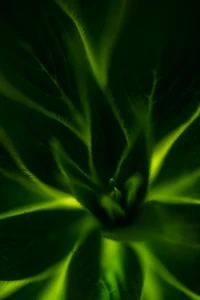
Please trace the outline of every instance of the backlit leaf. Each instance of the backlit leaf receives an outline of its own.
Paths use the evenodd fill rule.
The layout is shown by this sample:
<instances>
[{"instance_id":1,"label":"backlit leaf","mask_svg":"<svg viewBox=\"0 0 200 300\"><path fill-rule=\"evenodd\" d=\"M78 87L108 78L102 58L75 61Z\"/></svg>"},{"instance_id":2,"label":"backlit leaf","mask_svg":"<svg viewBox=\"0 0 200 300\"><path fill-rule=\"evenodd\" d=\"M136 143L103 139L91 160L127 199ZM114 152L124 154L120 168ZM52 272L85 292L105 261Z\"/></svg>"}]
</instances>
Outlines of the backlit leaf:
<instances>
[{"instance_id":1,"label":"backlit leaf","mask_svg":"<svg viewBox=\"0 0 200 300\"><path fill-rule=\"evenodd\" d=\"M5 218L0 220L0 280L14 280L28 277L39 273L57 263L69 254L73 249L78 237L85 229L88 224L86 218L85 223L82 223L84 219L84 215L83 211L77 210L68 210L59 209L55 210L44 210L27 213Z\"/></svg>"}]
</instances>

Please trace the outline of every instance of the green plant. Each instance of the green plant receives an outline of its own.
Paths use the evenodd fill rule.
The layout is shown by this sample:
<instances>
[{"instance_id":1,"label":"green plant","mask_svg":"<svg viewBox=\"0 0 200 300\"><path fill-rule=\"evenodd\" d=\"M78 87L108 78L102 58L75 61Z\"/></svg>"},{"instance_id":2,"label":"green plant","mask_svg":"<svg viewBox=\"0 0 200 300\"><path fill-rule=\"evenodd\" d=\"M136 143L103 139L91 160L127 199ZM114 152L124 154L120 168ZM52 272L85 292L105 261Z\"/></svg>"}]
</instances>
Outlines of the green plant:
<instances>
[{"instance_id":1,"label":"green plant","mask_svg":"<svg viewBox=\"0 0 200 300\"><path fill-rule=\"evenodd\" d=\"M134 299L149 300L200 299L199 269L200 265L199 237L200 221L200 183L199 86L200 47L199 38L199 5L192 1L122 0L71 0L41 1L9 0L1 6L0 93L0 279L0 299L106 300Z\"/></svg>"}]
</instances>

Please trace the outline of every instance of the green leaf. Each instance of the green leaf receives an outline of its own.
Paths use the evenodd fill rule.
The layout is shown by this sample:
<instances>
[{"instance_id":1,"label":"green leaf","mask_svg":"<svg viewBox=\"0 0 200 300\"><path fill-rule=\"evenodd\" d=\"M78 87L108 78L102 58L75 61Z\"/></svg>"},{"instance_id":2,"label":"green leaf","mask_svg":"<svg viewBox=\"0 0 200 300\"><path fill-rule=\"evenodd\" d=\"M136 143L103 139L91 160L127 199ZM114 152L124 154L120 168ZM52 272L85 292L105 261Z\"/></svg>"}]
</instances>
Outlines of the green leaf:
<instances>
[{"instance_id":1,"label":"green leaf","mask_svg":"<svg viewBox=\"0 0 200 300\"><path fill-rule=\"evenodd\" d=\"M97 289L99 280L100 272L100 263L101 241L100 233L95 231L87 234L83 236L73 253L68 266L66 288L67 292L66 297L67 300L80 299L86 300L98 299Z\"/></svg>"},{"instance_id":2,"label":"green leaf","mask_svg":"<svg viewBox=\"0 0 200 300\"><path fill-rule=\"evenodd\" d=\"M91 226L91 219L84 219L85 215L84 211L71 209L67 210L62 209L44 210L26 213L6 218L0 220L0 280L15 280L25 278L39 273L57 263L69 254L73 249L79 235L87 229L87 226ZM85 223L83 227L83 219Z\"/></svg>"},{"instance_id":3,"label":"green leaf","mask_svg":"<svg viewBox=\"0 0 200 300\"><path fill-rule=\"evenodd\" d=\"M57 0L55 1L63 11L73 22L85 50L86 56L92 71L94 77L101 88L105 88L107 84L110 61L111 55L122 26L122 22L125 14L127 1L112 1L96 1L95 5L90 1L80 2ZM96 26L92 26L94 21Z\"/></svg>"},{"instance_id":4,"label":"green leaf","mask_svg":"<svg viewBox=\"0 0 200 300\"><path fill-rule=\"evenodd\" d=\"M28 176L28 174L21 172L19 174L19 170L10 157L9 157L7 152L1 152L3 164L2 162L0 169L0 212L1 216L8 216L17 213L27 212L33 210L44 208L59 207L68 208L81 208L80 204L74 199L67 194L55 189L50 186L46 185L42 182L33 176Z\"/></svg>"},{"instance_id":5,"label":"green leaf","mask_svg":"<svg viewBox=\"0 0 200 300\"><path fill-rule=\"evenodd\" d=\"M69 189L71 194L86 208L95 216L101 221L106 223L108 221L107 215L100 202L100 197L103 193L103 189L91 176L78 166L76 162L71 159L64 150L62 146L58 141L54 139L51 143L53 151L53 153L59 169L63 176L63 184L67 185Z\"/></svg>"},{"instance_id":6,"label":"green leaf","mask_svg":"<svg viewBox=\"0 0 200 300\"><path fill-rule=\"evenodd\" d=\"M192 292L199 295L200 291L198 272L200 265L200 257L199 253L200 241L200 237L199 232L200 224L199 220L200 208L199 204L165 204L151 201L147 205L146 218L144 217L142 222L138 225L140 229L143 226L146 232L144 232L147 250L149 248L155 258L159 260L159 264L162 264L162 267L157 267L156 272L160 272L160 276L178 288L185 292ZM155 268L157 264L155 261Z\"/></svg>"},{"instance_id":7,"label":"green leaf","mask_svg":"<svg viewBox=\"0 0 200 300\"><path fill-rule=\"evenodd\" d=\"M139 259L134 250L132 250L129 246L105 239L103 242L102 249L101 272L99 292L99 300L110 299L120 300L121 299L140 299L142 290L143 282L143 276L141 266Z\"/></svg>"},{"instance_id":8,"label":"green leaf","mask_svg":"<svg viewBox=\"0 0 200 300\"><path fill-rule=\"evenodd\" d=\"M90 123L91 145L91 152L94 169L98 177L102 183L104 188L107 189L109 188L109 181L113 176L118 163L122 155L127 143L126 138L126 132L121 118L119 112L115 106L115 101L111 96L101 92L94 82L91 81L90 88L90 93L93 92L90 96Z\"/></svg>"},{"instance_id":9,"label":"green leaf","mask_svg":"<svg viewBox=\"0 0 200 300\"><path fill-rule=\"evenodd\" d=\"M189 292L185 294L183 291L181 291L177 288L165 281L161 278L160 279L158 275L157 277L159 278L158 281L159 287L161 291L162 295L162 300L175 299L188 300L197 298L195 299L197 299L198 295L193 294L188 291Z\"/></svg>"},{"instance_id":10,"label":"green leaf","mask_svg":"<svg viewBox=\"0 0 200 300\"><path fill-rule=\"evenodd\" d=\"M24 300L28 298L28 299L33 300L37 298L38 300L41 293L50 280L48 279L44 279L46 280L37 281L27 284L23 287L17 291L13 294L3 299L8 300L20 300L18 299Z\"/></svg>"},{"instance_id":11,"label":"green leaf","mask_svg":"<svg viewBox=\"0 0 200 300\"><path fill-rule=\"evenodd\" d=\"M29 190L40 188L49 192L49 188L69 192L68 179L77 199L105 223L103 206L124 213L127 204L132 223L128 227L115 228L101 234L118 242L102 239L104 244L98 247L98 237L84 236L82 230L89 221L75 226L79 219L70 221L59 213L54 217L43 216L43 223L36 212L7 218L0 217L0 269L8 272L2 278L16 279L41 272L64 257L74 248L75 238L80 233L82 239L71 259L68 279L71 286L79 280L87 297L89 283L76 276L78 265L77 257L85 267L82 272L92 283L97 282L94 299L124 299L161 300L162 296L170 299L182 297L169 287L169 293L162 294L154 282L154 270L166 282L195 300L200 292L197 280L199 264L199 162L198 158L199 74L200 59L199 52L199 3L193 0L184 2L163 0L117 1L68 0L48 1L7 0L0 8L0 36L1 40L0 59L0 95L1 99L0 120L2 144L5 149L0 153L3 173L1 184L2 191L9 203L0 204L3 211L22 206L27 202L40 201L40 192L29 194ZM125 245L125 241L141 246L140 265L132 250ZM93 240L96 256L87 256ZM153 166L155 173L151 182L149 167ZM50 143L53 139L59 142L54 149ZM136 210L134 204L142 202L148 200ZM18 187L18 182L23 186L24 197ZM146 293L141 295L141 286L146 287ZM46 237L39 235L46 229ZM14 238L19 227L18 240ZM48 293L45 300L54 296ZM50 258L50 248L55 251ZM34 181L33 186L26 178ZM153 150L152 163L149 162ZM147 282L143 282L142 272ZM12 158L18 167L13 165Z\"/></svg>"},{"instance_id":12,"label":"green leaf","mask_svg":"<svg viewBox=\"0 0 200 300\"><path fill-rule=\"evenodd\" d=\"M9 41L3 32L1 36L5 43L1 50L4 60L2 63L1 74L0 93L16 101L32 108L60 121L67 121L69 118L75 127L79 125L81 121L80 110L81 102L80 104L79 94L73 87L76 83L75 75L72 67L73 61L71 57L70 48L68 44L70 39L66 35L65 42L66 47L63 50L63 35L66 29L73 33L73 26L66 16L64 16L55 4L52 11L52 3L46 4L46 10L44 14L44 3L30 4L23 3L23 6L26 11L26 15L22 12L18 11L17 17L22 17L27 26L25 27L19 22L13 25L16 21L16 15L10 20L10 15L5 23L7 34L11 37ZM36 15L38 19L37 23L34 22Z\"/></svg>"},{"instance_id":13,"label":"green leaf","mask_svg":"<svg viewBox=\"0 0 200 300\"><path fill-rule=\"evenodd\" d=\"M145 132L145 129L141 129L141 131L135 141L129 143L119 161L114 176L113 176L116 182L116 185L121 192L124 198L123 203L126 211L127 219L131 222L135 217L140 207L146 196L147 191L149 183L149 164L151 155L150 150L150 146L148 142L147 132Z\"/></svg>"},{"instance_id":14,"label":"green leaf","mask_svg":"<svg viewBox=\"0 0 200 300\"><path fill-rule=\"evenodd\" d=\"M151 116L151 123L154 133L153 141L157 142L169 133L192 114L199 102L195 95L199 90L199 67L200 63L199 50L199 41L195 38L199 33L199 21L198 14L199 4L195 1L186 1L182 5L177 1L161 1L155 0L149 1L144 0L140 1L129 1L127 14L124 20L124 25L114 51L111 62L110 73L110 84L115 96L119 96L121 101L122 112L125 106L125 99L130 99L136 112L140 106L140 119L144 119L149 112Z\"/></svg>"},{"instance_id":15,"label":"green leaf","mask_svg":"<svg viewBox=\"0 0 200 300\"><path fill-rule=\"evenodd\" d=\"M66 299L80 299L87 300L92 299L105 300L116 299L114 300L129 299L140 299L143 278L139 261L137 255L132 249L125 245L120 245L119 243L102 239L97 231L92 233L84 237L73 254L71 258L67 272L67 294Z\"/></svg>"},{"instance_id":16,"label":"green leaf","mask_svg":"<svg viewBox=\"0 0 200 300\"><path fill-rule=\"evenodd\" d=\"M141 263L144 276L144 282L142 292L142 300L149 300L170 299L165 297L167 295L172 297L176 295L180 297L180 299L199 299L198 294L191 290L186 286L185 286L183 282L179 281L174 274L169 271L162 262L151 250L148 243L135 243L131 245L137 253L140 258ZM193 281L196 279L192 277Z\"/></svg>"},{"instance_id":17,"label":"green leaf","mask_svg":"<svg viewBox=\"0 0 200 300\"><path fill-rule=\"evenodd\" d=\"M141 299L142 290L144 281L143 270L142 272L141 264L137 255L131 248L125 245L124 246L122 252L121 265L122 271L124 274L122 278L118 279L120 292L120 298L118 299L137 299Z\"/></svg>"},{"instance_id":18,"label":"green leaf","mask_svg":"<svg viewBox=\"0 0 200 300\"><path fill-rule=\"evenodd\" d=\"M72 255L68 255L70 256L65 260L61 261L61 263L55 267L44 273L33 278L30 278L30 280L25 279L26 284L23 289L19 290L17 294L12 294L12 298L13 296L14 300L16 296L20 295L22 300L26 300L29 296L29 292L30 294L32 290L33 299L35 299L36 295L38 300L43 300L53 298L51 299L65 300L66 294L66 286L65 284L66 270L68 266L70 257Z\"/></svg>"},{"instance_id":19,"label":"green leaf","mask_svg":"<svg viewBox=\"0 0 200 300\"><path fill-rule=\"evenodd\" d=\"M0 171L0 213L4 213L11 210L16 209L26 209L31 207L35 205L36 206L46 205L54 203L59 202L62 198L61 194L57 193L57 196L61 199L55 199L55 195L53 195L53 192L46 193L30 180L18 174L7 173L5 177Z\"/></svg>"},{"instance_id":20,"label":"green leaf","mask_svg":"<svg viewBox=\"0 0 200 300\"><path fill-rule=\"evenodd\" d=\"M184 203L189 202L194 203L199 201L200 190L199 189L200 167L200 162L198 154L199 150L199 123L200 125L199 114L200 111L198 107L193 113L191 117L168 136L162 140L156 145L152 160L152 169L153 181L151 189L148 196L148 200L156 200L164 202L169 202Z\"/></svg>"},{"instance_id":21,"label":"green leaf","mask_svg":"<svg viewBox=\"0 0 200 300\"><path fill-rule=\"evenodd\" d=\"M198 157L199 146L198 142L199 135L198 130L200 122L199 120L200 114L200 109L198 104L198 106L187 120L171 133L160 141L158 143L154 148L151 166L151 174L152 180L156 180L155 185L161 184L165 182L177 180L182 177L188 175L188 179L191 173L193 173L199 168L200 164Z\"/></svg>"},{"instance_id":22,"label":"green leaf","mask_svg":"<svg viewBox=\"0 0 200 300\"><path fill-rule=\"evenodd\" d=\"M193 299L198 299L196 294L186 289L181 283L177 283L176 279L173 278L173 275L168 274L166 269L164 269L162 265L153 255L145 244L134 244L134 248L137 252L140 258L141 263L143 272L143 278L144 276L143 282L141 300L158 300L162 299L166 300L173 299L182 299L186 300Z\"/></svg>"},{"instance_id":23,"label":"green leaf","mask_svg":"<svg viewBox=\"0 0 200 300\"><path fill-rule=\"evenodd\" d=\"M50 119L46 116L44 116L37 112L18 103L13 102L7 98L3 100L3 110L1 110L1 125L3 130L1 130L1 137L4 146L16 162L19 168L26 171L27 174L32 174L40 180L57 188L61 188L58 179L60 173L58 169L49 144L51 139L56 136L64 145L65 149L70 157L82 168L87 171L88 170L87 159L87 147L85 144L71 129L55 120ZM6 118L9 114L10 119ZM14 126L15 131L12 130ZM38 128L42 128L39 131Z\"/></svg>"},{"instance_id":24,"label":"green leaf","mask_svg":"<svg viewBox=\"0 0 200 300\"><path fill-rule=\"evenodd\" d=\"M58 265L52 268L46 272L31 278L23 280L18 281L19 284L17 286L16 282L9 282L10 286L12 285L13 288L6 292L5 285L8 285L8 282L5 283L3 287L4 293L1 295L5 295L0 299L11 300L18 299L22 300L31 299L44 300L49 298L61 300L65 300L66 288L64 283L65 279L66 271L69 259L67 257L66 261L64 260Z\"/></svg>"}]
</instances>

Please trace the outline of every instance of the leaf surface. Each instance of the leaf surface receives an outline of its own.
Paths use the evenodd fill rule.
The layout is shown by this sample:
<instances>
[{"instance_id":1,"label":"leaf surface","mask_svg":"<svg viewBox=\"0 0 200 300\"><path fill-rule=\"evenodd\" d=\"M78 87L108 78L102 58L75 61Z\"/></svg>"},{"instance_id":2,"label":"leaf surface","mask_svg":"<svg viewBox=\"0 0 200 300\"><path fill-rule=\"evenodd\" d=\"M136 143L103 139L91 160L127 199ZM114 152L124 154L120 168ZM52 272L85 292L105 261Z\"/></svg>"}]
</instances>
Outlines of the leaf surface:
<instances>
[{"instance_id":1,"label":"leaf surface","mask_svg":"<svg viewBox=\"0 0 200 300\"><path fill-rule=\"evenodd\" d=\"M91 226L91 220L85 219L85 223L82 223L86 214L83 211L75 210L54 209L56 210L42 210L21 214L6 218L0 220L0 273L0 280L15 280L24 278L35 275L57 263L69 254L72 250L80 234L90 226Z\"/></svg>"}]
</instances>

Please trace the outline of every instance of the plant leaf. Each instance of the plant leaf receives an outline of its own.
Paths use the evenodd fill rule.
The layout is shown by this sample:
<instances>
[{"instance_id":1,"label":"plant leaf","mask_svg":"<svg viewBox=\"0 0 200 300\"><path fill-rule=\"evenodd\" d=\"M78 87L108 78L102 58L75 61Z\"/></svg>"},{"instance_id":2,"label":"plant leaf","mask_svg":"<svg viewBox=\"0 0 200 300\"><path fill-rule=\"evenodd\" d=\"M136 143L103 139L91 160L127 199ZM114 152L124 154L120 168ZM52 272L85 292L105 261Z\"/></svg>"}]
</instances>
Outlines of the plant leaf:
<instances>
[{"instance_id":1,"label":"plant leaf","mask_svg":"<svg viewBox=\"0 0 200 300\"><path fill-rule=\"evenodd\" d=\"M140 299L142 284L142 275L139 261L134 251L126 245L120 245L119 243L107 240L102 240L98 232L93 232L85 237L77 248L72 256L67 273L67 294L66 299L80 299L87 300L92 299L105 300L116 299L114 300L129 299Z\"/></svg>"},{"instance_id":2,"label":"plant leaf","mask_svg":"<svg viewBox=\"0 0 200 300\"><path fill-rule=\"evenodd\" d=\"M2 139L6 149L17 163L19 168L33 175L45 183L61 189L58 179L59 173L60 173L56 165L49 143L52 138L56 136L64 145L65 149L71 158L75 160L86 172L88 168L87 159L87 147L83 141L78 137L68 128L56 121L40 115L39 113L17 103L17 104L8 99L3 100L3 110L1 110ZM73 150L77 147L81 152L78 154ZM9 114L10 119L6 118ZM84 156L81 158L80 153ZM41 127L41 131L37 129ZM65 192L69 192L66 188ZM12 130L14 126L15 131Z\"/></svg>"},{"instance_id":3,"label":"plant leaf","mask_svg":"<svg viewBox=\"0 0 200 300\"><path fill-rule=\"evenodd\" d=\"M165 281L158 275L157 276L160 289L162 292L162 298L163 300L174 299L172 298L177 299L185 300L196 299L194 298L198 299L198 295L189 291L182 291L175 286L172 285Z\"/></svg>"},{"instance_id":4,"label":"plant leaf","mask_svg":"<svg viewBox=\"0 0 200 300\"><path fill-rule=\"evenodd\" d=\"M100 202L101 198L100 198L103 193L102 187L88 174L77 165L76 162L71 159L64 150L62 146L58 141L54 139L51 143L55 159L60 170L64 178L63 183L68 186L71 193L78 201L101 221L107 223L107 215Z\"/></svg>"},{"instance_id":5,"label":"plant leaf","mask_svg":"<svg viewBox=\"0 0 200 300\"><path fill-rule=\"evenodd\" d=\"M101 275L100 279L99 300L108 299L108 300L113 299L119 300L122 299L140 299L142 290L143 282L143 276L141 267L139 259L134 250L132 250L129 246L121 244L120 243L105 239L102 246Z\"/></svg>"},{"instance_id":6,"label":"plant leaf","mask_svg":"<svg viewBox=\"0 0 200 300\"><path fill-rule=\"evenodd\" d=\"M90 96L90 121L91 143L91 149L92 157L94 168L97 174L105 189L109 189L109 181L114 174L117 164L121 157L124 149L126 145L126 135L125 130L117 112L115 106L115 101L109 102L106 95L99 90L95 83L91 83L90 90L94 92Z\"/></svg>"},{"instance_id":7,"label":"plant leaf","mask_svg":"<svg viewBox=\"0 0 200 300\"><path fill-rule=\"evenodd\" d=\"M94 5L91 1L81 2L80 3L71 1L55 0L58 5L73 22L79 35L85 50L86 55L94 77L101 88L103 88L107 85L108 73L110 62L110 57L117 39L120 32L126 9L127 1L111 1L107 2L98 0ZM94 16L97 18L95 21L96 26L93 26Z\"/></svg>"},{"instance_id":8,"label":"plant leaf","mask_svg":"<svg viewBox=\"0 0 200 300\"><path fill-rule=\"evenodd\" d=\"M199 145L198 141L199 137L199 130L198 130L200 122L198 118L174 143L169 151L166 156L161 168L159 175L153 183L150 192L148 196L148 200L156 200L166 202L172 200L178 202L190 201L193 202L199 199L199 193L200 163L198 154L199 150ZM163 145L164 150L165 145Z\"/></svg>"},{"instance_id":9,"label":"plant leaf","mask_svg":"<svg viewBox=\"0 0 200 300\"><path fill-rule=\"evenodd\" d=\"M14 280L29 277L37 274L57 263L69 254L73 249L79 235L86 230L87 225L92 225L88 219L84 219L85 215L84 211L71 209L67 210L61 209L53 210L44 210L26 213L6 218L0 220L0 273L0 280ZM83 220L85 220L85 225L83 226Z\"/></svg>"},{"instance_id":10,"label":"plant leaf","mask_svg":"<svg viewBox=\"0 0 200 300\"><path fill-rule=\"evenodd\" d=\"M67 300L80 299L92 299L98 299L97 291L97 287L99 279L100 271L100 262L101 242L101 238L99 232L94 231L96 232L86 233L86 236L82 237L80 242L71 257L68 268L67 273L66 292L67 290L66 297Z\"/></svg>"},{"instance_id":11,"label":"plant leaf","mask_svg":"<svg viewBox=\"0 0 200 300\"><path fill-rule=\"evenodd\" d=\"M144 282L143 284L141 300L154 300L164 299L168 300L171 297L177 296L177 299L199 299L198 295L188 289L171 274L168 271L162 264L162 262L157 259L145 243L137 243L131 246L137 253L140 259L144 276Z\"/></svg>"},{"instance_id":12,"label":"plant leaf","mask_svg":"<svg viewBox=\"0 0 200 300\"><path fill-rule=\"evenodd\" d=\"M33 300L37 297L38 300L39 298L39 296L42 291L48 283L49 281L49 279L44 279L46 280L37 281L27 284L11 295L3 299L8 300L17 300L19 299L24 300L28 298L31 300Z\"/></svg>"},{"instance_id":13,"label":"plant leaf","mask_svg":"<svg viewBox=\"0 0 200 300\"><path fill-rule=\"evenodd\" d=\"M33 299L37 298L39 300L44 300L50 297L60 300L64 300L66 291L64 283L67 265L69 259L65 260L67 261L63 260L60 264L44 273L34 277L27 279L19 281L19 286L18 284L17 290L10 290L10 293L5 291L2 295L6 295L1 299L10 300L19 299L24 300L28 298ZM16 282L12 285L16 286ZM11 283L13 282L8 282ZM21 282L21 287L20 285Z\"/></svg>"},{"instance_id":14,"label":"plant leaf","mask_svg":"<svg viewBox=\"0 0 200 300\"><path fill-rule=\"evenodd\" d=\"M198 272L200 265L200 254L199 256L200 238L199 232L200 224L199 216L200 212L200 208L199 204L194 204L190 203L186 204L170 204L155 202L153 201L146 205L146 218L145 215L138 228L144 226L146 233L144 233L146 242L145 246L148 251L149 248L155 258L159 260L163 267L157 267L156 272L160 272L160 276L164 276L164 280L170 280L170 284L173 284L183 291L189 291L199 295L200 291L198 276ZM153 268L154 263L152 263Z\"/></svg>"},{"instance_id":15,"label":"plant leaf","mask_svg":"<svg viewBox=\"0 0 200 300\"><path fill-rule=\"evenodd\" d=\"M4 175L0 173L0 209L0 213L4 213L11 210L19 208L25 209L25 210L29 207L36 205L42 205L55 203L59 199L55 200L55 196L52 191L51 197L50 192L45 194L44 190L41 189L29 179L19 175L19 174L14 173ZM56 195L59 196L59 193ZM61 200L61 193L60 198Z\"/></svg>"},{"instance_id":16,"label":"plant leaf","mask_svg":"<svg viewBox=\"0 0 200 300\"><path fill-rule=\"evenodd\" d=\"M176 129L170 134L162 140L158 142L154 149L153 154L151 168L151 174L152 180L155 180L157 175L159 174L159 178L157 179L157 183L164 181L174 180L178 177L186 175L190 172L194 172L197 167L199 166L197 153L199 148L199 146L197 142L198 138L198 130L200 122L199 120L200 114L200 109L198 106L190 118ZM184 149L184 151L180 150Z\"/></svg>"},{"instance_id":17,"label":"plant leaf","mask_svg":"<svg viewBox=\"0 0 200 300\"><path fill-rule=\"evenodd\" d=\"M168 272L180 283L184 286L184 290L192 292L198 295L200 292L198 276L198 272L200 264L199 248L189 244L185 245L174 245L169 242L169 243L161 241L157 241L154 243L152 243L151 248L153 252L160 260L165 267ZM174 283L175 287L177 285ZM172 281L171 285L174 282Z\"/></svg>"},{"instance_id":18,"label":"plant leaf","mask_svg":"<svg viewBox=\"0 0 200 300\"><path fill-rule=\"evenodd\" d=\"M36 209L58 207L69 208L73 208L82 209L81 205L73 198L66 194L59 191L55 190L50 187L43 184L42 183L39 185L24 176L17 173L8 172L0 170L0 217L4 216L10 216L14 214L36 210Z\"/></svg>"}]
</instances>

